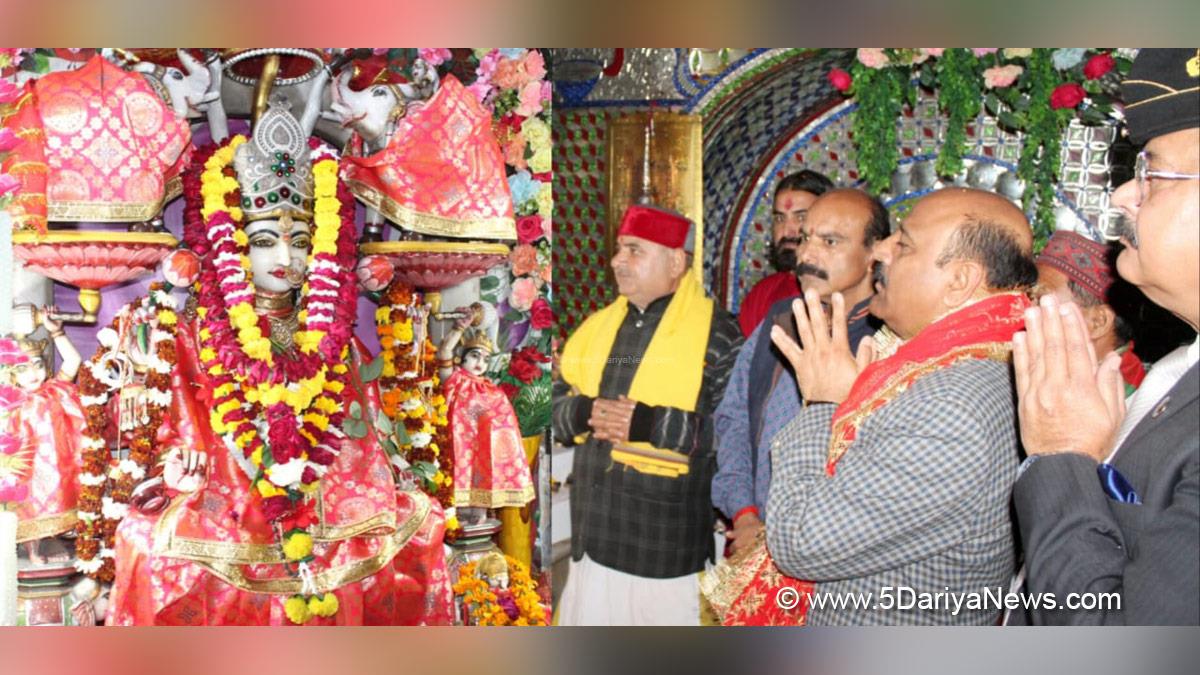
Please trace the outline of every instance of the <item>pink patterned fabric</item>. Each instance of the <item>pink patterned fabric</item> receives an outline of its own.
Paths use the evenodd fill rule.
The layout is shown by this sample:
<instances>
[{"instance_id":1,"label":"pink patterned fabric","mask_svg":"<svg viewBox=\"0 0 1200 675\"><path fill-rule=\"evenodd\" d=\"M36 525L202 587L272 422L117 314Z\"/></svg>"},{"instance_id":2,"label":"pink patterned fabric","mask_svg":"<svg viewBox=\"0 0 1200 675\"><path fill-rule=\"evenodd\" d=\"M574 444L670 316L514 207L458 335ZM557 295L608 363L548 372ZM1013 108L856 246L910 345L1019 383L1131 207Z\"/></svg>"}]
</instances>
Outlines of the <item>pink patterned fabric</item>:
<instances>
[{"instance_id":1,"label":"pink patterned fabric","mask_svg":"<svg viewBox=\"0 0 1200 675\"><path fill-rule=\"evenodd\" d=\"M177 176L190 157L190 128L186 120L178 119L141 74L127 72L96 55L78 70L49 73L35 81L33 88L44 134L44 151L48 172L46 188L50 220L128 221L147 220L159 211L166 195L167 182Z\"/></svg>"},{"instance_id":2,"label":"pink patterned fabric","mask_svg":"<svg viewBox=\"0 0 1200 675\"><path fill-rule=\"evenodd\" d=\"M80 443L85 427L82 406L74 385L60 380L48 380L21 400L9 412L4 433L19 441L20 450L29 466L25 481L27 493L16 509L19 523L18 542L61 533L72 528L79 491Z\"/></svg>"},{"instance_id":3,"label":"pink patterned fabric","mask_svg":"<svg viewBox=\"0 0 1200 675\"><path fill-rule=\"evenodd\" d=\"M393 262L395 278L412 287L435 291L440 291L472 278L482 276L490 269L507 261L507 254L430 251L425 252L404 252L385 255Z\"/></svg>"},{"instance_id":4,"label":"pink patterned fabric","mask_svg":"<svg viewBox=\"0 0 1200 675\"><path fill-rule=\"evenodd\" d=\"M427 233L449 236L470 236L473 231L495 231L503 220L504 238L516 239L512 197L508 186L503 155L491 127L491 115L455 77L447 76L434 96L420 108L414 105L400 121L386 148L363 158L363 141L357 133L352 137L344 164L344 177L356 194L370 203L379 200L364 196L364 192L380 195L394 206L383 205L380 210L404 226Z\"/></svg>"},{"instance_id":5,"label":"pink patterned fabric","mask_svg":"<svg viewBox=\"0 0 1200 675\"><path fill-rule=\"evenodd\" d=\"M287 625L283 604L294 591L257 590L261 585L296 580L280 562L235 561L228 553L213 553L210 547L239 544L237 556L254 557L253 550L278 552L277 536L263 514L247 478L229 450L209 426L211 387L199 363L194 327L181 325L177 342L178 364L172 377L173 407L160 435L167 439L165 448L202 448L208 453L205 483L194 493L177 495L162 513L149 515L131 510L118 527L115 549L116 571L107 623L118 625ZM386 454L373 434L361 439L343 438L337 459L321 481L313 569L318 575L344 573L344 583L318 581L318 591L336 593L341 608L333 617L308 622L347 625L446 624L453 621L451 591L442 548L444 521L439 505L422 494L397 491ZM344 404L359 403L371 420L378 407L377 391L355 377ZM228 580L235 575L250 582L235 585Z\"/></svg>"},{"instance_id":6,"label":"pink patterned fabric","mask_svg":"<svg viewBox=\"0 0 1200 675\"><path fill-rule=\"evenodd\" d=\"M496 385L459 367L446 379L445 388L454 449L455 502L457 506L494 508L523 506L533 500L534 491L516 416L508 399Z\"/></svg>"}]
</instances>

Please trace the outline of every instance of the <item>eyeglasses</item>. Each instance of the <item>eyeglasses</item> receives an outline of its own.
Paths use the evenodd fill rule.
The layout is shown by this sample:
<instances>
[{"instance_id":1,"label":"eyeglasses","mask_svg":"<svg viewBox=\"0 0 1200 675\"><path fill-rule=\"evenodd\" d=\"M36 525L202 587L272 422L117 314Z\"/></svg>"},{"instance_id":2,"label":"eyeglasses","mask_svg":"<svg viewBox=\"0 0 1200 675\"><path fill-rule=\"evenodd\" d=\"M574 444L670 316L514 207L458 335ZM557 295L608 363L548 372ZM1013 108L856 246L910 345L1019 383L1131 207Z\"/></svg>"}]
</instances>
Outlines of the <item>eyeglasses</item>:
<instances>
[{"instance_id":1,"label":"eyeglasses","mask_svg":"<svg viewBox=\"0 0 1200 675\"><path fill-rule=\"evenodd\" d=\"M1149 179L1176 180L1193 180L1200 179L1200 174L1191 174L1166 171L1151 170L1149 166L1149 159L1145 151L1138 153L1134 168L1134 179L1136 183L1138 199L1137 203L1139 207L1149 196Z\"/></svg>"}]
</instances>

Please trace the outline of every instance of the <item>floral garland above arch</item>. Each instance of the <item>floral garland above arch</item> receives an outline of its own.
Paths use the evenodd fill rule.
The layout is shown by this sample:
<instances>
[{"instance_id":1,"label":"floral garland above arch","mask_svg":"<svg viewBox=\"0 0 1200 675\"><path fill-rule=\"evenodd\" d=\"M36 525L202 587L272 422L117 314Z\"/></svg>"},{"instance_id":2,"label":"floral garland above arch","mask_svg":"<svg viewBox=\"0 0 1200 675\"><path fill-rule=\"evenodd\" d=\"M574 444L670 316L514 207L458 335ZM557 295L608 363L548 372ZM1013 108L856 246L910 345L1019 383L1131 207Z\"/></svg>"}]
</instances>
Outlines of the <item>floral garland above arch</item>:
<instances>
[{"instance_id":1,"label":"floral garland above arch","mask_svg":"<svg viewBox=\"0 0 1200 675\"><path fill-rule=\"evenodd\" d=\"M1023 207L1033 215L1035 234L1045 238L1054 229L1054 187L1059 178L1061 137L1074 118L1088 125L1101 125L1113 121L1120 79L1130 68L1133 54L1125 50L1070 48L859 48L849 71L835 68L827 75L832 86L858 101L854 124L854 142L858 152L858 171L869 189L876 194L887 189L899 160L896 123L904 108L915 106L919 88L935 92L947 121L945 138L935 167L940 176L955 176L962 170L964 154L967 150L967 127L983 109L1006 130L1023 135L1017 175L1025 184Z\"/></svg>"}]
</instances>

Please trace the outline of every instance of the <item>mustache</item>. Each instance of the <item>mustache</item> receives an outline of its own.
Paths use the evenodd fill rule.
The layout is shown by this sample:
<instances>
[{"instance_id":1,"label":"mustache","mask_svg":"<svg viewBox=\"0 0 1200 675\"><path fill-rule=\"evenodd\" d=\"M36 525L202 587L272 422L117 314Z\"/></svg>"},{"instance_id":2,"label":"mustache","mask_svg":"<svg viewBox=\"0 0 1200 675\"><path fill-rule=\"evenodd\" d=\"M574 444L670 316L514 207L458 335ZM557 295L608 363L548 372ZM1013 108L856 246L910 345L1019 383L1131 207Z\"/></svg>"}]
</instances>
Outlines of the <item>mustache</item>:
<instances>
[{"instance_id":1,"label":"mustache","mask_svg":"<svg viewBox=\"0 0 1200 675\"><path fill-rule=\"evenodd\" d=\"M873 284L878 284L881 288L886 288L887 284L886 269L882 262L876 262L872 268L872 278Z\"/></svg>"},{"instance_id":2,"label":"mustache","mask_svg":"<svg viewBox=\"0 0 1200 675\"><path fill-rule=\"evenodd\" d=\"M810 264L802 262L796 265L794 269L797 277L806 275L813 276L819 279L828 280L829 276L828 272Z\"/></svg>"},{"instance_id":3,"label":"mustache","mask_svg":"<svg viewBox=\"0 0 1200 675\"><path fill-rule=\"evenodd\" d=\"M1139 244L1136 229L1131 218L1123 214L1116 216L1115 221L1110 227L1114 236L1118 238L1123 238L1133 248L1137 249Z\"/></svg>"}]
</instances>

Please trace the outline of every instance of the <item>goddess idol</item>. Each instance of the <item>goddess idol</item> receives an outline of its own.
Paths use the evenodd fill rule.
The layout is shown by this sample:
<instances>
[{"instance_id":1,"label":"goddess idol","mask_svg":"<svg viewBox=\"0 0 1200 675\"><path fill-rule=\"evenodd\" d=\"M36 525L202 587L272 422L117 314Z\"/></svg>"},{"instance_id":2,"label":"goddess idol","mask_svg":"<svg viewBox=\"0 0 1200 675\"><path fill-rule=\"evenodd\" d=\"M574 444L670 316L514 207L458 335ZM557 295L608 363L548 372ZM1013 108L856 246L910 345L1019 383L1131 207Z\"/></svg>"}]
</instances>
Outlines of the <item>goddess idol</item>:
<instances>
[{"instance_id":1,"label":"goddess idol","mask_svg":"<svg viewBox=\"0 0 1200 675\"><path fill-rule=\"evenodd\" d=\"M399 490L373 422L380 407L377 389L359 376L363 349L351 337L356 305L354 201L338 177L338 163L331 151L319 147L283 103L274 100L255 124L251 140L240 136L200 150L185 178L185 242L201 259L200 279L193 287L194 312L180 315L169 412L158 435L167 460L163 475L168 504L157 514L131 509L116 531L116 565L107 624L443 624L452 622L451 592L442 547L444 520L439 505L418 491Z\"/></svg>"}]
</instances>

